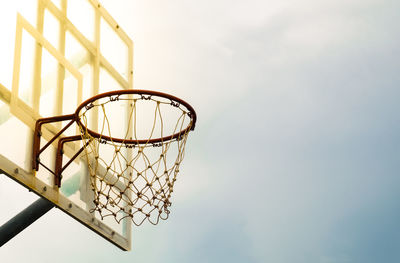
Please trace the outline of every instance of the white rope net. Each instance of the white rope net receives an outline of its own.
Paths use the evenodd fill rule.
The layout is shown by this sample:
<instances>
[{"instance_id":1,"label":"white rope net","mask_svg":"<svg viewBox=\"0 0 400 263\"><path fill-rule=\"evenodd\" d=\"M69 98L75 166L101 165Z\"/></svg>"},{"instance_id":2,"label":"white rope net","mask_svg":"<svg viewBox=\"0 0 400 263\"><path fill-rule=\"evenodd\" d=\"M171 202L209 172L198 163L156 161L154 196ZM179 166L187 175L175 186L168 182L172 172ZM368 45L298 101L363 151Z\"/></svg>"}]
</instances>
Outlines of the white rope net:
<instances>
[{"instance_id":1,"label":"white rope net","mask_svg":"<svg viewBox=\"0 0 400 263\"><path fill-rule=\"evenodd\" d=\"M88 105L81 111L79 116L84 127L81 127L82 140L86 147L84 153L87 160L91 187L93 191L93 205L89 211L99 214L101 218L112 217L119 223L125 218L130 217L135 225L140 225L147 220L153 224L157 224L160 219L167 219L170 212L171 198L181 163L184 157L185 145L190 128L193 124L188 110L180 104L168 99L152 95L128 94L121 95L102 98ZM102 135L98 138L92 136L85 127L90 127L93 117L98 119L98 133ZM124 142L116 142L112 139L105 140L103 136L115 138L122 138ZM150 141L155 138L165 138L155 144ZM133 140L138 143L128 144L125 140ZM178 134L177 138L167 137L173 134ZM121 122L125 123L125 127L117 125Z\"/></svg>"}]
</instances>

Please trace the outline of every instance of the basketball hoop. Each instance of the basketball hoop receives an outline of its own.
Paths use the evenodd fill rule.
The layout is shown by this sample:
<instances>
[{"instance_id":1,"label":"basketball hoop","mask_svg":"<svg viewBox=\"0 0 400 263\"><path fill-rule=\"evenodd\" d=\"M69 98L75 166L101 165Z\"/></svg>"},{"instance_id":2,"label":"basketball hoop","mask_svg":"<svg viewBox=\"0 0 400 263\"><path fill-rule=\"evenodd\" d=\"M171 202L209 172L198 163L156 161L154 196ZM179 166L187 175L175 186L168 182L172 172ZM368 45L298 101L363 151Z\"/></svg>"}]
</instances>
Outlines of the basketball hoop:
<instances>
[{"instance_id":1,"label":"basketball hoop","mask_svg":"<svg viewBox=\"0 0 400 263\"><path fill-rule=\"evenodd\" d=\"M130 217L135 225L141 225L146 219L153 224L157 224L160 218L167 219L169 214L170 199L183 157L188 134L195 127L196 119L196 114L193 108L186 102L171 95L159 92L144 90L118 90L97 95L80 104L74 114L40 119L36 122L33 145L33 169L37 171L41 165L54 174L56 186L61 187L62 173L81 153L86 160L90 177L90 183L93 193L93 205L90 211L98 213L102 219L109 216L114 217L118 223L126 217ZM62 121L70 122L44 146L40 148L41 125ZM39 161L40 154L57 139L59 137L54 171ZM63 144L74 141L82 141L82 146L67 163L63 166ZM74 122L78 127L80 135L60 137ZM119 127L115 122L121 122L121 117L126 119L125 127ZM92 127L94 117L100 120L97 127ZM126 110L120 113L120 109Z\"/></svg>"}]
</instances>

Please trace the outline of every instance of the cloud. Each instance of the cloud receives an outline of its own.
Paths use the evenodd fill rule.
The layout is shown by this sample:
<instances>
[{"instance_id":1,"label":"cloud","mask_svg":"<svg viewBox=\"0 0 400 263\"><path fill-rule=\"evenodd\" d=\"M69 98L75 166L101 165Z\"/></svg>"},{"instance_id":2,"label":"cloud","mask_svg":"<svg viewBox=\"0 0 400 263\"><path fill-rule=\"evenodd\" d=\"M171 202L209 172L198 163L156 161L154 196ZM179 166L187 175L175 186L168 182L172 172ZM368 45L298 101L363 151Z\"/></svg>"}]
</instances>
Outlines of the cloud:
<instances>
[{"instance_id":1,"label":"cloud","mask_svg":"<svg viewBox=\"0 0 400 263\"><path fill-rule=\"evenodd\" d=\"M393 45L398 42L398 29L391 26L393 6L374 3L364 5L355 1L354 12L341 13L340 2L326 19L324 12L313 6L313 11L318 15L307 17L300 11L297 16L283 17L256 27L245 27L231 33L224 43L231 52L233 62L225 65L228 73L246 81L246 86L233 86L243 91L236 97L230 97L220 111L215 111L213 117L205 123L200 132L208 146L199 145L213 171L209 178L225 189L224 193L219 193L213 188L207 190L217 196L224 196L223 200L236 200L226 205L231 211L241 210L240 216L244 221L256 256L261 263L265 259L275 262L353 262L362 257L356 251L364 251L365 245L361 240L370 237L369 245L376 246L377 251L370 251L371 258L376 258L387 249L377 244L386 242L385 234L375 235L366 225L350 239L345 232L355 227L370 215L385 214L369 226L376 224L386 217L398 218L396 205L391 201L397 191L391 185L397 185L398 157L398 99L397 48ZM390 224L382 228L381 233L394 233L386 237L397 245L397 227ZM388 253L394 261L397 257L393 246ZM380 209L389 200L390 208ZM374 13L377 4L379 12ZM210 145L216 146L210 151Z\"/></svg>"},{"instance_id":2,"label":"cloud","mask_svg":"<svg viewBox=\"0 0 400 263\"><path fill-rule=\"evenodd\" d=\"M130 254L114 253L120 262L136 261L246 262L399 262L398 199L400 147L399 97L399 50L398 3L394 1L359 0L321 1L312 0L294 1L236 1L170 2L162 4L157 1L136 4L135 18L124 18L137 24L131 28L136 41L136 87L167 91L182 97L194 105L199 117L196 129L189 137L187 152L174 194L171 218L156 227L146 226L134 230L134 251ZM112 249L100 239L87 248L99 262L110 256ZM79 234L70 235L66 243L76 241Z\"/></svg>"}]
</instances>

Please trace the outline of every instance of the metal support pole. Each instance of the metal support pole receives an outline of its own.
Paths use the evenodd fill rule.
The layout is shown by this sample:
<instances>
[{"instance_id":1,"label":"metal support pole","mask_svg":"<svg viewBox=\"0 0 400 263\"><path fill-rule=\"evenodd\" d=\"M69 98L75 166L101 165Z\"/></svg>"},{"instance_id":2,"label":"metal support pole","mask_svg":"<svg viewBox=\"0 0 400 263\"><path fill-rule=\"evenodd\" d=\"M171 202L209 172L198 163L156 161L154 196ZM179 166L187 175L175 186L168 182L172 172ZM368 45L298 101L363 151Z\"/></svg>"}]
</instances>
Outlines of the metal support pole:
<instances>
[{"instance_id":1,"label":"metal support pole","mask_svg":"<svg viewBox=\"0 0 400 263\"><path fill-rule=\"evenodd\" d=\"M14 217L0 227L0 247L2 246L34 222L54 207L54 204L43 198L39 198L39 199L26 208Z\"/></svg>"}]
</instances>

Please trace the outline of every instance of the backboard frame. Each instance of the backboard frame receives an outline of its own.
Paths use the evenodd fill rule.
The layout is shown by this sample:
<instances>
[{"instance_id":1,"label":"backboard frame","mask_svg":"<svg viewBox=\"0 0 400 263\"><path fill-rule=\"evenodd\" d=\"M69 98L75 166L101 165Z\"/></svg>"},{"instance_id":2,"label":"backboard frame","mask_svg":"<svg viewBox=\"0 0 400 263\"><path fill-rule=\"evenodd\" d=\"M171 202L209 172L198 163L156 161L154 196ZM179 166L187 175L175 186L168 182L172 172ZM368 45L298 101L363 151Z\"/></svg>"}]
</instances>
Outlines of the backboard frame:
<instances>
[{"instance_id":1,"label":"backboard frame","mask_svg":"<svg viewBox=\"0 0 400 263\"><path fill-rule=\"evenodd\" d=\"M33 88L34 105L31 107L19 98L18 93L19 65L21 61L21 51L22 31L27 32L36 42L36 57L41 58L43 48L54 57L59 64L58 73L58 80L65 78L65 71L69 72L78 82L78 97L75 102L79 104L82 100L83 78L80 72L81 68L68 60L65 55L65 36L66 32L70 33L86 51L88 55L83 63L89 64L93 71L92 77L92 84L90 88L90 97L100 93L100 81L101 69L105 69L108 74L115 80L122 89L133 89L133 42L118 24L97 0L86 0L94 9L94 41L89 40L69 19L67 15L67 0L60 0L61 6L57 7L51 0L37 0L36 27L30 24L28 20L18 13L17 18L14 55L13 76L11 88L0 84L0 100L9 106L10 113L33 131L36 121L39 117L37 101L40 96L40 77L34 79ZM131 250L131 223L123 223L123 235L117 232L106 224L62 194L59 188L45 183L35 176L34 172L14 162L0 153L0 171L20 184L53 203L64 212L123 250ZM100 34L102 21L106 22L116 35L127 46L127 67L125 76L114 67L101 52L101 39ZM60 31L59 44L57 48L44 37L43 32L45 10L57 19L60 24ZM59 129L55 126L47 125L43 128L43 137L47 140L55 135ZM72 143L65 148L67 156L72 156L76 149ZM36 58L34 71L39 74L41 69L40 61ZM62 82L58 81L56 91L62 94L63 86ZM96 119L94 115L92 126L97 126Z\"/></svg>"}]
</instances>

